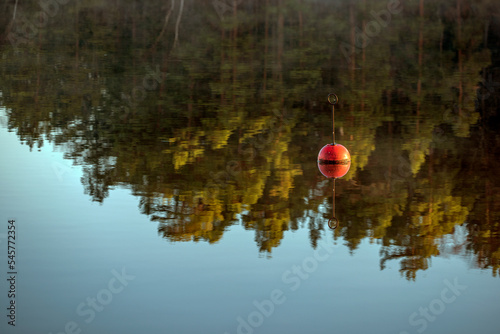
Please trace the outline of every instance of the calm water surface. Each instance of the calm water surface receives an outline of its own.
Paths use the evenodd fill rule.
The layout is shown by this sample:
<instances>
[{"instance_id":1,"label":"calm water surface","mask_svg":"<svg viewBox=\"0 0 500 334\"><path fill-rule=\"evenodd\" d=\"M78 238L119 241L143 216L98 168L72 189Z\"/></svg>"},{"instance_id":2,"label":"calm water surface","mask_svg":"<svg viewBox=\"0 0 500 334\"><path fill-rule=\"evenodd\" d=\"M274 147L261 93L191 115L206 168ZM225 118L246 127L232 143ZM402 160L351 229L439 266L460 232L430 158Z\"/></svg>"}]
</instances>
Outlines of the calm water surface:
<instances>
[{"instance_id":1,"label":"calm water surface","mask_svg":"<svg viewBox=\"0 0 500 334\"><path fill-rule=\"evenodd\" d=\"M500 27L498 3L466 0L403 2L399 6L383 1L220 1L197 2L81 1L45 8L36 3L5 2L0 50L0 273L1 333L11 333L323 333L498 333L500 301L500 179L498 174L500 83ZM331 139L331 109L325 97L333 91L341 98L335 109L336 142L348 147L353 161L349 173L334 182L318 172L317 153ZM10 296L8 228L15 219L15 298ZM15 328L9 315L10 301L16 301ZM334 231L326 224L333 214L341 221Z\"/></svg>"}]
</instances>

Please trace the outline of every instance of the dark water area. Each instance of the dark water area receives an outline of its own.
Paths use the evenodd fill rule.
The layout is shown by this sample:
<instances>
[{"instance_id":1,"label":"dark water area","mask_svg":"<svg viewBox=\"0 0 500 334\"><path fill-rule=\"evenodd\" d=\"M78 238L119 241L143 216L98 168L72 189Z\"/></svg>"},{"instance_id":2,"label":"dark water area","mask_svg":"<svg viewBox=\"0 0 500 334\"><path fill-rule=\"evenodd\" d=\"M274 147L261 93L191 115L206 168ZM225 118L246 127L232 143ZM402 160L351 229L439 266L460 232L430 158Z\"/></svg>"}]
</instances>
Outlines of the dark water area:
<instances>
[{"instance_id":1,"label":"dark water area","mask_svg":"<svg viewBox=\"0 0 500 334\"><path fill-rule=\"evenodd\" d=\"M498 160L500 156L500 3L485 0L399 1L218 0L210 1L55 1L30 2L6 0L0 20L0 184L0 252L2 332L96 333L149 331L153 333L417 333L497 333L500 290L500 180ZM317 168L318 151L332 140L332 110L326 98L333 91L340 97L335 107L335 140L351 152L350 172L335 181L324 177ZM13 219L17 225L17 297L9 297L8 232ZM7 308L13 299L17 303L15 328ZM332 231L327 224L333 214L340 222Z\"/></svg>"}]
</instances>

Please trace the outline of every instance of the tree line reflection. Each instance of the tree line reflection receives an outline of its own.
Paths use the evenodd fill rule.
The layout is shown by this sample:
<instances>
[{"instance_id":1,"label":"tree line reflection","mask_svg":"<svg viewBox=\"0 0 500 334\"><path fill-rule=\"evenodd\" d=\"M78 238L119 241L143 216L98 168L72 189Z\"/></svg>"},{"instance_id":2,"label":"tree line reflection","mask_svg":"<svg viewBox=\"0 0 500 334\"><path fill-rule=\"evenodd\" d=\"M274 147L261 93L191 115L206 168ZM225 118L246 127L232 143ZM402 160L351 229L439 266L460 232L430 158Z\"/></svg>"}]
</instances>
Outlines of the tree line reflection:
<instances>
[{"instance_id":1,"label":"tree line reflection","mask_svg":"<svg viewBox=\"0 0 500 334\"><path fill-rule=\"evenodd\" d=\"M179 24L167 18L169 10L156 0L145 4L138 1L104 3L91 1L66 5L50 24L15 50L9 42L9 34L22 32L6 16L1 23L5 26L0 62L1 104L8 109L8 125L31 149L50 141L64 149L65 157L84 167L83 188L93 201L103 202L113 187L128 187L140 198L139 209L157 223L160 236L172 241L219 241L230 226L241 223L245 229L254 231L259 252L270 255L289 231L308 228L312 247L316 247L319 239L331 237L327 224L332 212L332 186L316 169L317 151L330 140L330 110L325 98L331 90L342 96L336 112L337 139L351 151L352 163L350 172L337 182L336 214L342 222L332 238L342 238L353 253L364 239L381 244L381 269L391 260L398 260L404 277L415 280L417 271L428 269L431 258L442 254L444 241L459 230L467 232L462 243L445 251L473 257L477 266L498 275L500 257L499 238L499 176L494 172L498 149L498 46L500 26L493 15L500 6L490 1L443 0L432 3L406 3L368 44L362 33L375 13L385 9L387 1L287 1L264 0L236 3L231 11L218 12L210 0L184 4L183 10L173 9ZM26 14L39 10L34 4L16 8Z\"/></svg>"}]
</instances>

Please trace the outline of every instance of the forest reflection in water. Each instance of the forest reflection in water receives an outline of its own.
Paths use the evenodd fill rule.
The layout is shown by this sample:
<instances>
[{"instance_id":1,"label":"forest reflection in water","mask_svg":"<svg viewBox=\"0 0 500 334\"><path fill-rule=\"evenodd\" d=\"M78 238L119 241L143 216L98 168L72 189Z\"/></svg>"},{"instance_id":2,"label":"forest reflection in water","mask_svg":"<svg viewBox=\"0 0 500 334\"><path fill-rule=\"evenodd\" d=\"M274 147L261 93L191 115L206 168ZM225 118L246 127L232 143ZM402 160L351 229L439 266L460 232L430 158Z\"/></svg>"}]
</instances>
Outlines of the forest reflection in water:
<instances>
[{"instance_id":1,"label":"forest reflection in water","mask_svg":"<svg viewBox=\"0 0 500 334\"><path fill-rule=\"evenodd\" d=\"M285 237L285 232L307 227L312 247L329 234L327 223L332 214L332 181L324 178L317 169L316 158L320 148L331 141L330 109L325 97L334 90L341 98L336 110L337 140L349 149L352 159L351 171L337 182L336 212L341 224L332 237L341 238L352 252L364 238L381 245L381 269L392 259L400 261L401 271L408 279L415 279L417 271L428 269L431 257L451 253L473 257L476 265L498 275L500 263L500 184L496 161L500 145L498 130L499 35L498 4L459 0L404 4L378 35L361 41L355 36L372 17L370 12L384 10L387 1L370 1L354 7L347 1L328 5L322 1L256 2L241 3L230 17L220 17L209 0L186 4L180 27L166 20L157 1L104 4L91 1L65 5L63 14L32 36L7 20L0 60L1 105L7 109L8 128L18 134L20 140L34 149L49 141L63 148L66 158L83 167L82 187L93 201L104 202L113 187L129 187L140 200L140 210L158 224L159 235L171 241L219 241L230 225L242 224L245 229L254 231L259 251L269 256ZM26 17L36 12L35 6L19 7Z\"/></svg>"}]
</instances>

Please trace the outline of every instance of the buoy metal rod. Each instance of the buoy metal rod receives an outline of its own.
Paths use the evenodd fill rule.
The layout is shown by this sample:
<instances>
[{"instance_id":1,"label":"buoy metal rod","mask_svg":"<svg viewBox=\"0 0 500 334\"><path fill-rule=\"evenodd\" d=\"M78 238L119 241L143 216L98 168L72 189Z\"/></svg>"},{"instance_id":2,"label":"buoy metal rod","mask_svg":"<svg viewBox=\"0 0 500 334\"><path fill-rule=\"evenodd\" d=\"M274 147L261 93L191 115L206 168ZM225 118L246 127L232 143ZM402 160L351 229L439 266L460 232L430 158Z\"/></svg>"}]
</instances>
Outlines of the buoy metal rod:
<instances>
[{"instance_id":1,"label":"buoy metal rod","mask_svg":"<svg viewBox=\"0 0 500 334\"><path fill-rule=\"evenodd\" d=\"M335 145L335 130L334 113L334 105L332 105L332 141L333 139L332 144Z\"/></svg>"},{"instance_id":2,"label":"buoy metal rod","mask_svg":"<svg viewBox=\"0 0 500 334\"><path fill-rule=\"evenodd\" d=\"M328 96L328 101L332 106L332 140L333 140L332 144L335 145L335 131L334 112L334 105L338 103L338 97L336 94L332 93L331 92Z\"/></svg>"}]
</instances>

